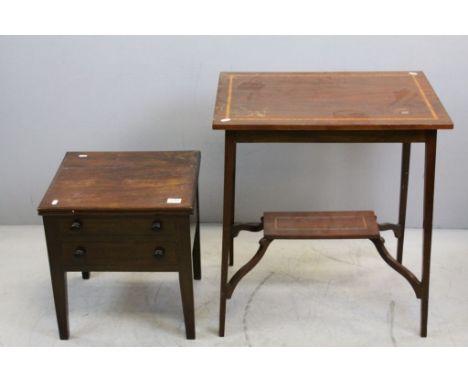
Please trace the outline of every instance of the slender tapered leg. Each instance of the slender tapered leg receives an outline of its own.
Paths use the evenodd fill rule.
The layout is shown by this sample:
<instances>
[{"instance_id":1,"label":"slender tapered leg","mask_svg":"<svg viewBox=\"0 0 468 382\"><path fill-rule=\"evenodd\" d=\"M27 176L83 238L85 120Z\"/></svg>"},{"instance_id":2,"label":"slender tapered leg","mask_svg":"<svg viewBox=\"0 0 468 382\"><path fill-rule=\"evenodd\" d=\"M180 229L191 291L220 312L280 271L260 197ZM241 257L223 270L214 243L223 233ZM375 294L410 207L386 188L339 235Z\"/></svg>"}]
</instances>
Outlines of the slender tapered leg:
<instances>
[{"instance_id":1,"label":"slender tapered leg","mask_svg":"<svg viewBox=\"0 0 468 382\"><path fill-rule=\"evenodd\" d=\"M399 227L399 236L397 242L397 260L401 265L403 256L403 250L405 229L407 202L408 187L409 171L410 159L411 143L402 143L402 153L401 176L400 189L399 212L399 218L398 223Z\"/></svg>"},{"instance_id":2,"label":"slender tapered leg","mask_svg":"<svg viewBox=\"0 0 468 382\"><path fill-rule=\"evenodd\" d=\"M67 275L61 263L61 245L58 239L59 235L59 226L56 218L43 216L43 218L47 247L53 294L59 333L60 339L65 340L69 338L68 304L67 285Z\"/></svg>"},{"instance_id":3,"label":"slender tapered leg","mask_svg":"<svg viewBox=\"0 0 468 382\"><path fill-rule=\"evenodd\" d=\"M67 274L59 267L53 264L50 264L50 268L52 285L55 307L60 339L65 340L69 338L68 306L67 285Z\"/></svg>"},{"instance_id":4,"label":"slender tapered leg","mask_svg":"<svg viewBox=\"0 0 468 382\"><path fill-rule=\"evenodd\" d=\"M82 279L89 279L90 277L90 272L82 272Z\"/></svg>"},{"instance_id":5,"label":"slender tapered leg","mask_svg":"<svg viewBox=\"0 0 468 382\"><path fill-rule=\"evenodd\" d=\"M219 329L219 335L224 337L225 329L226 308L227 292L228 264L229 260L231 243L233 239L232 229L234 216L235 171L236 151L236 146L235 137L233 132L226 131L225 136L225 158L224 181L223 223L222 250L221 281Z\"/></svg>"},{"instance_id":6,"label":"slender tapered leg","mask_svg":"<svg viewBox=\"0 0 468 382\"><path fill-rule=\"evenodd\" d=\"M200 212L199 203L199 193L197 185L196 198L196 226L193 251L192 255L193 259L193 267L194 279L199 280L201 279L201 261L200 256L201 258L200 239L200 223L199 210Z\"/></svg>"},{"instance_id":7,"label":"slender tapered leg","mask_svg":"<svg viewBox=\"0 0 468 382\"><path fill-rule=\"evenodd\" d=\"M184 319L186 331L186 339L195 339L195 328L194 305L193 285L192 276L192 264L190 232L190 219L187 215L180 224L180 235L181 241L179 245L178 257L179 275L179 282L182 301Z\"/></svg>"},{"instance_id":8,"label":"slender tapered leg","mask_svg":"<svg viewBox=\"0 0 468 382\"><path fill-rule=\"evenodd\" d=\"M423 214L423 257L422 276L421 283L422 287L421 306L421 326L420 331L421 337L427 337L428 310L430 271L431 248L432 232L433 210L434 188L436 152L437 131L432 131L427 133L425 145L425 164L424 187Z\"/></svg>"},{"instance_id":9,"label":"slender tapered leg","mask_svg":"<svg viewBox=\"0 0 468 382\"><path fill-rule=\"evenodd\" d=\"M235 209L235 189L236 167L236 148L234 145L234 153L233 164L234 168L232 176L232 192L230 216L231 217L230 222L230 227L234 227ZM233 237L232 232L231 230L231 235L229 238L229 265L232 266L234 265L234 235Z\"/></svg>"}]
</instances>

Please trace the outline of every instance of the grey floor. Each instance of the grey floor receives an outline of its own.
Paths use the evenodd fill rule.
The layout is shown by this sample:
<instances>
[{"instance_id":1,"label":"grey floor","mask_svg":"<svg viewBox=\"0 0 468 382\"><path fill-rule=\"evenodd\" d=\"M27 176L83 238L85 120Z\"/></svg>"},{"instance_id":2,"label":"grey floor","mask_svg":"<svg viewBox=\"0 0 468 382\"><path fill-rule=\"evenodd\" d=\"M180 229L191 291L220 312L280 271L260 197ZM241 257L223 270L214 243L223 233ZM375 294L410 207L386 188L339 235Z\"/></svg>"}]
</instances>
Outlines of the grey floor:
<instances>
[{"instance_id":1,"label":"grey floor","mask_svg":"<svg viewBox=\"0 0 468 382\"><path fill-rule=\"evenodd\" d=\"M177 276L172 273L92 273L91 280L82 280L79 273L69 273L69 293L71 338L67 341L59 341L54 311L43 230L41 226L0 226L0 345L7 346L461 346L468 346L468 230L434 230L429 325L429 336L425 340L419 337L419 303L408 283L385 264L369 241L278 241L273 243L261 263L240 283L228 305L226 338L217 337L221 227L217 225L202 225L202 281L195 282L197 340L185 341L184 329ZM420 275L421 230L407 230L404 263ZM260 233L242 233L236 240L236 269L249 259L257 247ZM390 235L385 235L389 249L394 250L396 241Z\"/></svg>"}]
</instances>

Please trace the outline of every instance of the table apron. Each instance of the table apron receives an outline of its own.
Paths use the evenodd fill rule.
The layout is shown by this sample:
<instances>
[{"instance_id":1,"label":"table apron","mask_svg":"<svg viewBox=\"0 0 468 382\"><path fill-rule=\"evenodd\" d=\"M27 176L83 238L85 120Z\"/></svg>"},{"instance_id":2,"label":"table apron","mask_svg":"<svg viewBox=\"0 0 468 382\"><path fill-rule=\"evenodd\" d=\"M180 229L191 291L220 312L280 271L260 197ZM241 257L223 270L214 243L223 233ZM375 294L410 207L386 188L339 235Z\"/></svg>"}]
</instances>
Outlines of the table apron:
<instances>
[{"instance_id":1,"label":"table apron","mask_svg":"<svg viewBox=\"0 0 468 382\"><path fill-rule=\"evenodd\" d=\"M226 131L226 134L232 136L236 143L278 143L282 142L287 143L397 143L426 142L429 136L434 135L434 130L412 130L372 131L273 131Z\"/></svg>"}]
</instances>

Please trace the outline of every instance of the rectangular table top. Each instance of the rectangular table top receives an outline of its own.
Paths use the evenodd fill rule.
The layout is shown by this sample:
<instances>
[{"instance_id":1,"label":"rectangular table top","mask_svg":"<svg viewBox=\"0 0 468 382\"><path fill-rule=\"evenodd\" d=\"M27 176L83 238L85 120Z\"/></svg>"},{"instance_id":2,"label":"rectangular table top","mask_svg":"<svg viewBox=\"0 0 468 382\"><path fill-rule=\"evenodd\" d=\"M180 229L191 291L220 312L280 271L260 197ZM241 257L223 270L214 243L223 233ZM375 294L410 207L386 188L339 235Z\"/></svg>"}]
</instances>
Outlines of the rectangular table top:
<instances>
[{"instance_id":1,"label":"rectangular table top","mask_svg":"<svg viewBox=\"0 0 468 382\"><path fill-rule=\"evenodd\" d=\"M200 161L200 151L175 151L171 152L67 152L58 170L38 208L39 214L91 212L192 212L194 204Z\"/></svg>"},{"instance_id":2,"label":"rectangular table top","mask_svg":"<svg viewBox=\"0 0 468 382\"><path fill-rule=\"evenodd\" d=\"M307 72L275 73L225 72L220 74L213 124L213 129L228 130L410 130L447 129L454 128L451 120L423 72L419 71L413 72Z\"/></svg>"}]
</instances>

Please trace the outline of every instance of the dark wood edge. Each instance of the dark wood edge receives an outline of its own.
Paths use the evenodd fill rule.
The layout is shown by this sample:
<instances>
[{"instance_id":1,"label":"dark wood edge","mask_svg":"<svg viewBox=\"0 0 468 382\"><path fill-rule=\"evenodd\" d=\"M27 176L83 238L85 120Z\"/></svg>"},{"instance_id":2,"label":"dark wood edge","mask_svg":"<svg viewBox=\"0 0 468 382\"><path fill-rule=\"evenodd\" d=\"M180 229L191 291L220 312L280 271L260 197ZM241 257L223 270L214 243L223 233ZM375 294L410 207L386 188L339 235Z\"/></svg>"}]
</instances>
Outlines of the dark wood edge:
<instances>
[{"instance_id":1,"label":"dark wood edge","mask_svg":"<svg viewBox=\"0 0 468 382\"><path fill-rule=\"evenodd\" d=\"M159 210L135 209L128 210L124 209L120 210L116 209L94 209L90 210L74 209L75 210L69 209L56 209L52 210L44 209L38 210L38 215L43 216L63 216L86 215L94 215L98 216L109 215L109 216L116 215L124 215L128 216L133 215L141 216L162 215L191 215L194 211L193 207L189 209L187 208L183 209L179 208Z\"/></svg>"},{"instance_id":2,"label":"dark wood edge","mask_svg":"<svg viewBox=\"0 0 468 382\"><path fill-rule=\"evenodd\" d=\"M425 142L429 133L433 130L419 130L367 131L271 131L252 130L250 131L227 131L234 139L238 143L274 143L279 142L302 143L392 143L415 142Z\"/></svg>"},{"instance_id":3,"label":"dark wood edge","mask_svg":"<svg viewBox=\"0 0 468 382\"><path fill-rule=\"evenodd\" d=\"M449 130L454 128L453 122L449 123L435 124L438 122L431 120L426 124L418 123L420 124L392 125L382 124L377 121L374 125L339 125L335 126L325 125L315 125L293 124L287 121L276 124L266 123L259 122L253 126L251 121L247 121L243 123L239 122L230 122L222 123L217 120L212 120L212 130L239 131L250 131L254 128L259 130L262 129L270 131L322 131L320 132L329 131L370 131L374 132L383 131L402 131L409 130L413 131L436 130ZM380 126L377 128L374 126Z\"/></svg>"}]
</instances>

